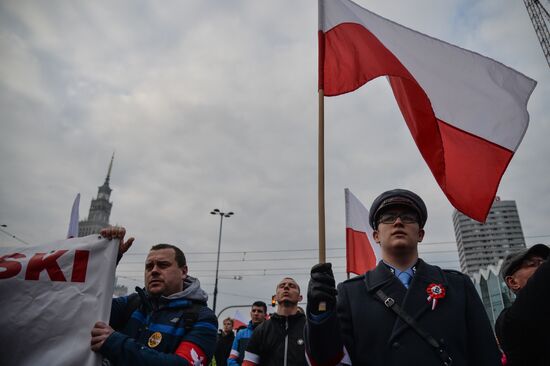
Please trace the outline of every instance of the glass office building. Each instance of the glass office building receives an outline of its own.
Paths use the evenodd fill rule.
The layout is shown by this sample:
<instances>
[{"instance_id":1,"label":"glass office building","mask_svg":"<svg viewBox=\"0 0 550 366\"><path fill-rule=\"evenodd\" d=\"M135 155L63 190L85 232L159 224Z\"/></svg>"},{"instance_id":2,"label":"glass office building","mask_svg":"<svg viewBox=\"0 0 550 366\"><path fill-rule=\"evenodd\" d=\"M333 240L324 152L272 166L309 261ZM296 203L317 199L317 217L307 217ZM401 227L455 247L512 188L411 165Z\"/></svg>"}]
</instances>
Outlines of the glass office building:
<instances>
[{"instance_id":1,"label":"glass office building","mask_svg":"<svg viewBox=\"0 0 550 366\"><path fill-rule=\"evenodd\" d=\"M484 306L492 325L494 325L501 311L505 308L511 305L515 297L512 291L508 289L501 276L500 273L503 260L499 260L497 265L491 265L474 273L471 277L474 283L476 289L482 300Z\"/></svg>"}]
</instances>

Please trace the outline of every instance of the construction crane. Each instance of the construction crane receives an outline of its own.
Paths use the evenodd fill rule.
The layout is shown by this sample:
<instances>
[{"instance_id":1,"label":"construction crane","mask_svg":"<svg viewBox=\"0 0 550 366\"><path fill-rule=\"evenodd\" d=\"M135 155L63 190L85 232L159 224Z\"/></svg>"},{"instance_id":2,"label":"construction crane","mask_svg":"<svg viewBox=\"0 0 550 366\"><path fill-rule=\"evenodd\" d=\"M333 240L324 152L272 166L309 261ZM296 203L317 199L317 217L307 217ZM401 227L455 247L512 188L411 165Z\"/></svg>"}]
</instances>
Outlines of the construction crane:
<instances>
[{"instance_id":1,"label":"construction crane","mask_svg":"<svg viewBox=\"0 0 550 366\"><path fill-rule=\"evenodd\" d=\"M525 5L530 18L542 48L544 55L550 68L550 34L548 28L547 23L550 23L550 15L547 9L541 4L539 0L524 0Z\"/></svg>"}]
</instances>

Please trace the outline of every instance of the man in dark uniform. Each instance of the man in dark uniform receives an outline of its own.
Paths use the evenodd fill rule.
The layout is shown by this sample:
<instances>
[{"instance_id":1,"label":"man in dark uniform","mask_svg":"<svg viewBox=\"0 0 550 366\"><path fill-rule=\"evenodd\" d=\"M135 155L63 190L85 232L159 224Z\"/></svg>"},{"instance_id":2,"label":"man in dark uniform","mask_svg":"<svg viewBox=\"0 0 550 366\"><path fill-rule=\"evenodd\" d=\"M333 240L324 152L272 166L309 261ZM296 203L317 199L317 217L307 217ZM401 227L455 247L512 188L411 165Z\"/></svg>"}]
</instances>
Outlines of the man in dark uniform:
<instances>
[{"instance_id":1,"label":"man in dark uniform","mask_svg":"<svg viewBox=\"0 0 550 366\"><path fill-rule=\"evenodd\" d=\"M353 365L394 366L412 365L495 366L500 365L500 356L488 317L470 279L460 272L442 269L428 264L418 257L418 243L422 241L427 217L426 206L419 196L409 190L395 189L381 194L372 204L369 219L375 241L381 246L382 260L375 269L340 284L337 292L330 262L312 267L308 293L306 337L307 353L312 365L337 365L345 354Z\"/></svg>"},{"instance_id":2,"label":"man in dark uniform","mask_svg":"<svg viewBox=\"0 0 550 366\"><path fill-rule=\"evenodd\" d=\"M550 252L549 247L543 244L536 244L528 249L508 255L502 265L502 276L507 285L516 295L516 299L512 305L502 311L497 320L495 330L501 346L506 355L509 366L525 365L532 366L545 366L550 365L550 355L548 351L550 344L550 263L548 259Z\"/></svg>"}]
</instances>

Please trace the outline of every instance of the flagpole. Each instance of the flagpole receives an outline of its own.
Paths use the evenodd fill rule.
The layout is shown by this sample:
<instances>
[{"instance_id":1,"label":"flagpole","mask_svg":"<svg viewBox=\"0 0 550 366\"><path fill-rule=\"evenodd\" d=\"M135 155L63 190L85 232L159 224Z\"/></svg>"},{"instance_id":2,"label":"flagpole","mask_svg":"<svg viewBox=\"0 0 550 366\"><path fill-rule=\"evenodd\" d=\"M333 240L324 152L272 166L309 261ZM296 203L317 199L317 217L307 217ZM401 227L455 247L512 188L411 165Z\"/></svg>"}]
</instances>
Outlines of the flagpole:
<instances>
[{"instance_id":1,"label":"flagpole","mask_svg":"<svg viewBox=\"0 0 550 366\"><path fill-rule=\"evenodd\" d=\"M324 164L324 90L319 88L319 120L318 143L318 213L319 235L319 263L326 263L325 225L325 199Z\"/></svg>"}]
</instances>

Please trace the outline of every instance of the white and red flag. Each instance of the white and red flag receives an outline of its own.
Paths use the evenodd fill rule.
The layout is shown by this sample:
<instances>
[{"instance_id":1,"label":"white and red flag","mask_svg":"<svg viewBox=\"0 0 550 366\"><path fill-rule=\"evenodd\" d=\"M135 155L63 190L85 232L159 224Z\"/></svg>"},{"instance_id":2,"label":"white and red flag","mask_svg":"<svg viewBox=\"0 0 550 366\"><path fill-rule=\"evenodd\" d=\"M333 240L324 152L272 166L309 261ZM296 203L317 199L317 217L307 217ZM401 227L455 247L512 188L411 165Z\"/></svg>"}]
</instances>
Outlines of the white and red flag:
<instances>
[{"instance_id":1,"label":"white and red flag","mask_svg":"<svg viewBox=\"0 0 550 366\"><path fill-rule=\"evenodd\" d=\"M236 329L237 329L243 326L245 327L248 325L248 321L239 310L236 310L234 314L233 321L233 328Z\"/></svg>"},{"instance_id":2,"label":"white and red flag","mask_svg":"<svg viewBox=\"0 0 550 366\"><path fill-rule=\"evenodd\" d=\"M346 229L346 273L362 274L376 267L377 262L382 259L379 245L373 241L372 230L369 225L369 212L359 200L346 188L345 193Z\"/></svg>"},{"instance_id":3,"label":"white and red flag","mask_svg":"<svg viewBox=\"0 0 550 366\"><path fill-rule=\"evenodd\" d=\"M455 208L478 221L485 221L501 179L527 129L529 116L525 106L537 82L494 60L414 31L377 15L348 0L319 0L319 88L327 96L334 96L353 91L369 81L380 76L387 76L395 97L410 131L423 157L446 196Z\"/></svg>"}]
</instances>

